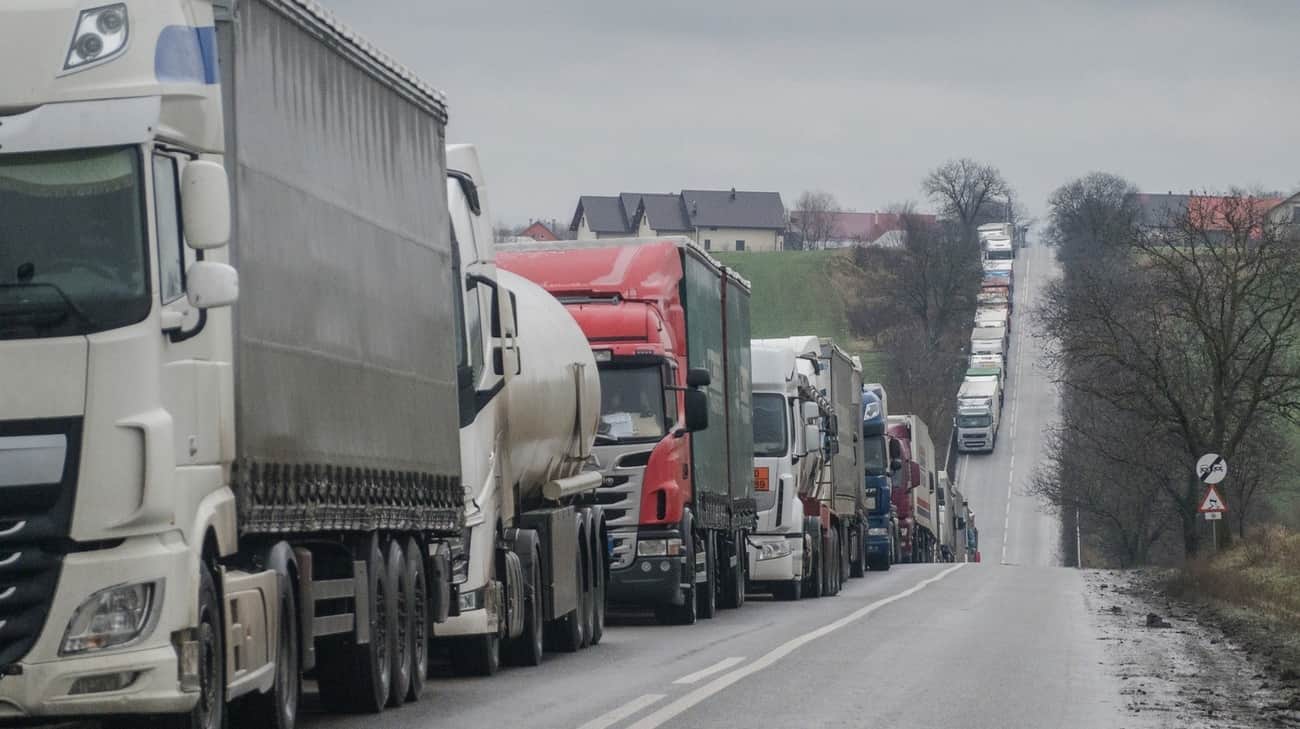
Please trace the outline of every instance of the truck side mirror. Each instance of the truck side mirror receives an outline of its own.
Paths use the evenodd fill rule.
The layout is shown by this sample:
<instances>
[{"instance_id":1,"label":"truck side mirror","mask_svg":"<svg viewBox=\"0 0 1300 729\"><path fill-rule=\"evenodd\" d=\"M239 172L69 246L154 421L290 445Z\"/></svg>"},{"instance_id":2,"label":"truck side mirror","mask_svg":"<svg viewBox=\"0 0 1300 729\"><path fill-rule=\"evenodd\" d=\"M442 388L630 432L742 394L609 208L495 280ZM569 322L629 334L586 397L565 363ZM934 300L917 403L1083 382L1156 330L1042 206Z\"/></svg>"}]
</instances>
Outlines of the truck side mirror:
<instances>
[{"instance_id":1,"label":"truck side mirror","mask_svg":"<svg viewBox=\"0 0 1300 729\"><path fill-rule=\"evenodd\" d=\"M684 393L685 425L687 432L695 432L707 429L709 424L708 397L706 392L696 389L688 389Z\"/></svg>"},{"instance_id":2,"label":"truck side mirror","mask_svg":"<svg viewBox=\"0 0 1300 729\"><path fill-rule=\"evenodd\" d=\"M899 463L898 467L893 467L893 470L898 471L901 467L901 446L897 440L891 439L888 442L888 450L891 463Z\"/></svg>"},{"instance_id":3,"label":"truck side mirror","mask_svg":"<svg viewBox=\"0 0 1300 729\"><path fill-rule=\"evenodd\" d=\"M892 458L889 465L891 472L897 472L901 470L903 465L900 459L896 458Z\"/></svg>"},{"instance_id":4,"label":"truck side mirror","mask_svg":"<svg viewBox=\"0 0 1300 729\"><path fill-rule=\"evenodd\" d=\"M966 530L966 521L963 517L958 517L957 522L957 529L962 530Z\"/></svg>"},{"instance_id":5,"label":"truck side mirror","mask_svg":"<svg viewBox=\"0 0 1300 729\"><path fill-rule=\"evenodd\" d=\"M708 387L711 383L711 375L707 369L699 368L692 368L687 371L686 380L687 387L695 388L698 387Z\"/></svg>"},{"instance_id":6,"label":"truck side mirror","mask_svg":"<svg viewBox=\"0 0 1300 729\"><path fill-rule=\"evenodd\" d=\"M828 456L834 456L840 452L840 446L839 439L833 433L827 436L826 449Z\"/></svg>"},{"instance_id":7,"label":"truck side mirror","mask_svg":"<svg viewBox=\"0 0 1300 729\"><path fill-rule=\"evenodd\" d=\"M239 281L238 272L229 264L200 260L191 264L186 273L186 283L188 303L197 309L219 308L234 304L239 298Z\"/></svg>"},{"instance_id":8,"label":"truck side mirror","mask_svg":"<svg viewBox=\"0 0 1300 729\"><path fill-rule=\"evenodd\" d=\"M231 208L228 178L225 168L216 162L201 160L190 161L183 169L181 184L181 210L186 242L192 249L199 250L219 248L228 244L231 233Z\"/></svg>"}]
</instances>

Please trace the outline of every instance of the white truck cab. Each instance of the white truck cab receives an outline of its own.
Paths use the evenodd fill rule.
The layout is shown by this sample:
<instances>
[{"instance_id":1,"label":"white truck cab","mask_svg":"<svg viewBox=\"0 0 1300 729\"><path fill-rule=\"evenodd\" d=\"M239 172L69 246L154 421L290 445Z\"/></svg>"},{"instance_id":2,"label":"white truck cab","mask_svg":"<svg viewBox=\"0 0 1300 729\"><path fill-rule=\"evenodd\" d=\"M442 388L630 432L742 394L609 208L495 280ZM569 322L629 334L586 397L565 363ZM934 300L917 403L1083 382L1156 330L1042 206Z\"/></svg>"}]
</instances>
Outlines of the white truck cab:
<instances>
[{"instance_id":1,"label":"white truck cab","mask_svg":"<svg viewBox=\"0 0 1300 729\"><path fill-rule=\"evenodd\" d=\"M797 599L801 594L809 548L806 541L800 486L816 478L821 462L821 412L817 402L805 399L800 391L814 383L820 344L816 337L763 339L751 342L751 371L753 387L754 469L755 495L757 503L757 528L750 537L748 550L750 582L756 589L770 591L780 599Z\"/></svg>"}]
</instances>

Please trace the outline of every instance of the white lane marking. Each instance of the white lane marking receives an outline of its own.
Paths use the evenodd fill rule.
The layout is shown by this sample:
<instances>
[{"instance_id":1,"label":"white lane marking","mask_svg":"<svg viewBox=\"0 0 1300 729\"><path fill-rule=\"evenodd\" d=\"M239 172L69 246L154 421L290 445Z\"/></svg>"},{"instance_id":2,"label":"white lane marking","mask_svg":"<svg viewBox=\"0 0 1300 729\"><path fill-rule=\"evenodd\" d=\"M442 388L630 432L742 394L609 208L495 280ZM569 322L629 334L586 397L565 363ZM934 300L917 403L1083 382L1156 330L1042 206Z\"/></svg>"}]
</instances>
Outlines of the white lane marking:
<instances>
[{"instance_id":1,"label":"white lane marking","mask_svg":"<svg viewBox=\"0 0 1300 729\"><path fill-rule=\"evenodd\" d=\"M702 679L719 672L723 671L744 661L744 657L730 657L724 659L718 663L682 677L672 682L675 684L691 684L696 683Z\"/></svg>"},{"instance_id":2,"label":"white lane marking","mask_svg":"<svg viewBox=\"0 0 1300 729\"><path fill-rule=\"evenodd\" d=\"M581 725L578 729L605 729L659 701L666 698L666 694L645 694Z\"/></svg>"},{"instance_id":3,"label":"white lane marking","mask_svg":"<svg viewBox=\"0 0 1300 729\"><path fill-rule=\"evenodd\" d=\"M914 594L927 586L944 578L965 565L958 564L898 594L876 601L826 625L790 640L745 666L718 677L649 715L630 725L627 729L656 729L680 714L745 678L767 668L804 645L861 619L885 606Z\"/></svg>"}]
</instances>

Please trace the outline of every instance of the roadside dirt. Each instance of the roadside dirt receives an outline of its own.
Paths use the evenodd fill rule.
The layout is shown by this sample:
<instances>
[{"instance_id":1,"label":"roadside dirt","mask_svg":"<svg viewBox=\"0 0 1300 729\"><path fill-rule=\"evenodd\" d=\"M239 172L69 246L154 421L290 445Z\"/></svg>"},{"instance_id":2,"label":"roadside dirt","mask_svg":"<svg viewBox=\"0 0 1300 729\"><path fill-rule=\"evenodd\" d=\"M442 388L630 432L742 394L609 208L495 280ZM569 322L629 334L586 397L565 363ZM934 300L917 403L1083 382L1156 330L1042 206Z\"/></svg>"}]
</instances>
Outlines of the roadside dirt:
<instances>
[{"instance_id":1,"label":"roadside dirt","mask_svg":"<svg viewBox=\"0 0 1300 729\"><path fill-rule=\"evenodd\" d=\"M1235 728L1300 727L1300 671L1276 654L1263 632L1245 629L1207 605L1169 597L1163 588L1165 575L1157 571L1086 571L1087 604L1098 626L1099 639L1105 642L1107 659L1121 683L1125 706L1133 719L1130 729L1145 727Z\"/></svg>"}]
</instances>

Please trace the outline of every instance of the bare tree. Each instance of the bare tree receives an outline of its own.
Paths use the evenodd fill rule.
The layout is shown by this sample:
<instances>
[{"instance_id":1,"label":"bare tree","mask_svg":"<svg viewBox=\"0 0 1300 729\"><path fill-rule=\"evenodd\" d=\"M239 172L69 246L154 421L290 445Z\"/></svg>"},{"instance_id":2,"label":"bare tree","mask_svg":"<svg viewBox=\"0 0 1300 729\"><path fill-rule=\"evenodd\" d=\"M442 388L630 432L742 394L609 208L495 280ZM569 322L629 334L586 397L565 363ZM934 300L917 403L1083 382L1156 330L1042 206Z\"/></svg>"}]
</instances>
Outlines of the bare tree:
<instances>
[{"instance_id":1,"label":"bare tree","mask_svg":"<svg viewBox=\"0 0 1300 729\"><path fill-rule=\"evenodd\" d=\"M1267 207L1253 195L1238 192L1222 197L1191 197L1188 206L1157 226L1120 226L1088 254L1069 260L1066 278L1049 286L1039 317L1051 340L1048 357L1067 391L1103 401L1117 412L1139 419L1176 446L1181 462L1174 470L1178 478L1165 491L1179 517L1185 554L1195 554L1201 541L1195 513L1203 488L1192 472L1192 465L1203 452L1218 452L1232 463L1265 424L1279 420L1297 421L1300 411L1300 301L1300 247L1266 219Z\"/></svg>"},{"instance_id":2,"label":"bare tree","mask_svg":"<svg viewBox=\"0 0 1300 729\"><path fill-rule=\"evenodd\" d=\"M1010 188L996 167L966 158L948 161L928 174L922 184L922 190L939 208L942 215L958 222L968 241L973 242L975 229L998 203L999 198L1006 198L1010 193ZM993 219L1005 220L1005 215Z\"/></svg>"},{"instance_id":3,"label":"bare tree","mask_svg":"<svg viewBox=\"0 0 1300 729\"><path fill-rule=\"evenodd\" d=\"M929 349L937 348L942 339L955 328L964 335L974 311L981 272L979 258L965 243L962 231L950 221L936 221L916 213L914 206L909 203L894 209L900 214L903 259L895 274L891 294L921 324Z\"/></svg>"},{"instance_id":4,"label":"bare tree","mask_svg":"<svg viewBox=\"0 0 1300 729\"><path fill-rule=\"evenodd\" d=\"M805 249L809 250L824 247L835 231L835 214L838 210L838 204L832 194L824 191L804 191L796 201L796 209L790 213L790 225L799 235Z\"/></svg>"}]
</instances>

